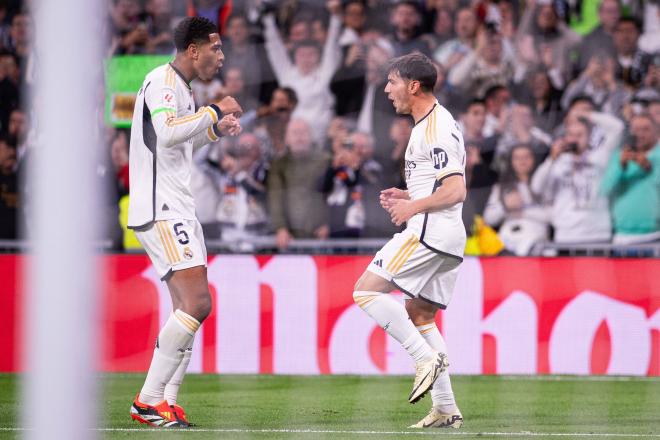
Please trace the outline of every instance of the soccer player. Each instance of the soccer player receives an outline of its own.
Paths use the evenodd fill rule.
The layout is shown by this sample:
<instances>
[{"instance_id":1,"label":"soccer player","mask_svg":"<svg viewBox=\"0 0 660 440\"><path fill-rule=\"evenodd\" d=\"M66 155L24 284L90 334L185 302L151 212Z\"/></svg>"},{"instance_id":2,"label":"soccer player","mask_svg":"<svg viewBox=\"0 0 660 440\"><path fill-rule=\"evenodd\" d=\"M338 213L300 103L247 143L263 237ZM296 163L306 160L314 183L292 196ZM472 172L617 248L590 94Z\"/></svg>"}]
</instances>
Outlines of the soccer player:
<instances>
[{"instance_id":1,"label":"soccer player","mask_svg":"<svg viewBox=\"0 0 660 440\"><path fill-rule=\"evenodd\" d=\"M431 412L411 428L447 427L459 428L464 420L456 405L447 369L446 345L435 324L435 317L438 309L445 309L450 300L463 254L466 238L461 212L466 193L464 173L466 156L461 132L451 114L437 102L432 92L436 79L436 71L431 61L424 55L414 53L394 59L390 66L385 91L399 114L410 114L415 122L405 154L405 177L408 191L392 188L381 191L380 201L396 225L407 224L405 231L396 234L376 255L355 286L354 301L404 348L416 362L416 373L409 403L417 403L430 389L433 402ZM403 306L388 293L397 289L410 297Z\"/></svg>"},{"instance_id":2,"label":"soccer player","mask_svg":"<svg viewBox=\"0 0 660 440\"><path fill-rule=\"evenodd\" d=\"M168 428L189 426L184 410L176 404L177 394L190 359L195 333L211 310L211 298L208 288L206 265L206 250L200 224L196 218L194 202L190 187L192 154L194 149L226 135L238 135L241 129L238 119L243 109L232 97L226 97L218 103L195 109L190 81L198 77L205 80L211 79L221 66L224 58L216 25L204 18L190 17L185 19L174 29L174 41L177 51L174 61L156 68L147 75L137 96L133 115L129 157L130 195L128 226L134 230L160 277L166 282L171 295L174 311L159 333L150 367L144 385L132 404L130 412L133 419L154 426Z\"/></svg>"}]
</instances>

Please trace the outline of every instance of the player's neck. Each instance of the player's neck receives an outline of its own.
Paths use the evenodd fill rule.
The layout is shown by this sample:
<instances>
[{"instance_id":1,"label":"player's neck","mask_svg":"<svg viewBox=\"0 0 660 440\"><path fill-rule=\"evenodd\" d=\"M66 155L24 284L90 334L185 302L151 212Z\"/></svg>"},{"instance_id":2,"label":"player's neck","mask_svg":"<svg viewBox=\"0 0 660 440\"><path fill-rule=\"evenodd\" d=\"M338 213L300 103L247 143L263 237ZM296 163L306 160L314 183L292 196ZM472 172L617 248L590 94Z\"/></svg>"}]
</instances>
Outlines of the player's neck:
<instances>
[{"instance_id":1,"label":"player's neck","mask_svg":"<svg viewBox=\"0 0 660 440\"><path fill-rule=\"evenodd\" d=\"M181 58L177 55L171 64L184 78L183 78L188 85L190 82L196 78L195 72L191 62L187 62L187 60Z\"/></svg>"},{"instance_id":2,"label":"player's neck","mask_svg":"<svg viewBox=\"0 0 660 440\"><path fill-rule=\"evenodd\" d=\"M434 95L429 93L430 94L423 94L417 99L412 103L411 110L411 114L414 120L415 125L428 114L436 103L436 99Z\"/></svg>"}]
</instances>

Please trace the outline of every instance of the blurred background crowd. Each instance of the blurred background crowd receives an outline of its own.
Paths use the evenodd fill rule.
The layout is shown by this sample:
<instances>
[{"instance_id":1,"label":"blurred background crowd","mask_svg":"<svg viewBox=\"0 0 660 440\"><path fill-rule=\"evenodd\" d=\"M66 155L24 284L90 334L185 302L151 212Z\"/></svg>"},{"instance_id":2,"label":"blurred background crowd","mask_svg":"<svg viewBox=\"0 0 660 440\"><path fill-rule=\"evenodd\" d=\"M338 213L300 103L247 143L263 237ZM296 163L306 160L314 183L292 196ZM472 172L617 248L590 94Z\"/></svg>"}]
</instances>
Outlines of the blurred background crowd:
<instances>
[{"instance_id":1,"label":"blurred background crowd","mask_svg":"<svg viewBox=\"0 0 660 440\"><path fill-rule=\"evenodd\" d=\"M660 1L646 0L152 0L110 0L107 21L97 38L107 38L107 57L138 54L173 55L172 29L183 16L201 15L217 23L226 59L216 79L191 82L198 107L230 94L243 105L243 133L197 150L192 187L206 238L241 243L260 237L274 237L277 248L286 249L292 239L387 238L397 231L377 202L379 191L392 186L406 188L401 174L405 150L414 123L410 117L396 115L384 91L388 60L418 50L436 63L438 77L434 91L440 104L448 108L461 125L467 150L466 175L469 190L463 213L469 235L482 223L496 229L507 253L526 256L536 244L546 242L566 244L611 243L621 245L660 242ZM14 239L29 221L20 179L34 144L36 128L26 101L35 60L30 46L34 32L29 1L0 0L0 239ZM116 250L135 245L122 226L127 204L129 130L104 126L98 174L108 192L106 238Z\"/></svg>"}]
</instances>

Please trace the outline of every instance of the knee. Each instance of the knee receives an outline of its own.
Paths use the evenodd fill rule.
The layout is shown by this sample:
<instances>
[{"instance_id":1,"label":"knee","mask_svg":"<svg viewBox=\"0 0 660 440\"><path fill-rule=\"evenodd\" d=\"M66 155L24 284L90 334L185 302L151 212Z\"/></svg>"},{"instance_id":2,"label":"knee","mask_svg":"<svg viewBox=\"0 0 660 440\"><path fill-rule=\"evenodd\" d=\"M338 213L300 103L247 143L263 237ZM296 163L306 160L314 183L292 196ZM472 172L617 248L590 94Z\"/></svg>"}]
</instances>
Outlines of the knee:
<instances>
[{"instance_id":1,"label":"knee","mask_svg":"<svg viewBox=\"0 0 660 440\"><path fill-rule=\"evenodd\" d=\"M406 309L411 320L416 326L427 324L435 320L437 309L436 307L416 298L406 301Z\"/></svg>"},{"instance_id":2,"label":"knee","mask_svg":"<svg viewBox=\"0 0 660 440\"><path fill-rule=\"evenodd\" d=\"M208 317L212 309L212 301L210 293L207 291L197 293L196 295L190 295L181 301L181 309L188 314L192 316L201 323Z\"/></svg>"}]
</instances>

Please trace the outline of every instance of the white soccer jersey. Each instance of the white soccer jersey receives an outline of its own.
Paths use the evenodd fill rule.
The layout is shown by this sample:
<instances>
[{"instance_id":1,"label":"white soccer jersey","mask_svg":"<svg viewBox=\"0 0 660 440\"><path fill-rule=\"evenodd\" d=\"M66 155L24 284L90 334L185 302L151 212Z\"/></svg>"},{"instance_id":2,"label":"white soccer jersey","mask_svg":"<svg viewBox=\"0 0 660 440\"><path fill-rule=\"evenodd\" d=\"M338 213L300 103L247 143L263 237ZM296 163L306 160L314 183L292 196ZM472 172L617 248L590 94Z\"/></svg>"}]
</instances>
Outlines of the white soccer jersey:
<instances>
[{"instance_id":1,"label":"white soccer jersey","mask_svg":"<svg viewBox=\"0 0 660 440\"><path fill-rule=\"evenodd\" d=\"M191 88L181 74L170 63L152 70L146 77L136 99L131 130L129 165L130 194L128 228L144 228L159 220L184 219L195 220L195 206L190 186L193 149L218 139L219 135L216 124L221 116L219 108L214 105L202 107L196 112Z\"/></svg>"},{"instance_id":2,"label":"white soccer jersey","mask_svg":"<svg viewBox=\"0 0 660 440\"><path fill-rule=\"evenodd\" d=\"M441 185L444 178L454 175L465 176L465 168L466 154L462 134L452 115L443 107L436 103L431 111L414 126L405 154L405 177L410 199L415 200L429 196ZM451 255L459 258L463 256L466 238L465 228L462 219L462 202L447 209L428 213L421 213L414 216L407 222L407 229L417 235L421 244L438 253Z\"/></svg>"}]
</instances>

